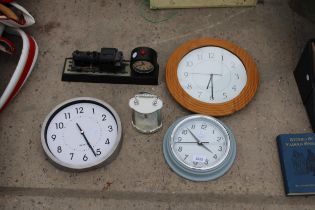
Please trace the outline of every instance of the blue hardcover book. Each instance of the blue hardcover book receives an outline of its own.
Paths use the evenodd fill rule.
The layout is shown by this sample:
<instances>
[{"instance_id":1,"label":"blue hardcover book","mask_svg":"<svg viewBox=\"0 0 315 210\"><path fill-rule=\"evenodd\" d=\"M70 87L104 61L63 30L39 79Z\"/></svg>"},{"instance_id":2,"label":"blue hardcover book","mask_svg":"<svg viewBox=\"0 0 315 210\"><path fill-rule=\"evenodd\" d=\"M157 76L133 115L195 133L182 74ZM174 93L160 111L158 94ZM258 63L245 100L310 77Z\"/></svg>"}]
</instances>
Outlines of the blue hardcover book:
<instances>
[{"instance_id":1,"label":"blue hardcover book","mask_svg":"<svg viewBox=\"0 0 315 210\"><path fill-rule=\"evenodd\" d=\"M295 195L308 195L315 194L315 133L307 133L305 134L282 134L277 137L277 142L279 153L280 160L284 183L286 195L288 196Z\"/></svg>"}]
</instances>

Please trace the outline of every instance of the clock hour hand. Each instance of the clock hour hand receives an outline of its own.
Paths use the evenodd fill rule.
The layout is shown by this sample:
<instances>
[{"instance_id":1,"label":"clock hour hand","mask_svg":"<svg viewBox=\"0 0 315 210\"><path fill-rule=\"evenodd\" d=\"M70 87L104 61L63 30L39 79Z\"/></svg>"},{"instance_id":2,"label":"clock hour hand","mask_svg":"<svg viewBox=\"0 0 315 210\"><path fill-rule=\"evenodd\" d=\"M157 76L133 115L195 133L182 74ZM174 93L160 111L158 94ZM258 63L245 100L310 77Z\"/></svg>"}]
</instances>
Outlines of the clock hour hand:
<instances>
[{"instance_id":1,"label":"clock hour hand","mask_svg":"<svg viewBox=\"0 0 315 210\"><path fill-rule=\"evenodd\" d=\"M90 143L89 142L86 136L85 135L84 131L82 130L78 123L76 123L77 126L80 131L81 134L85 140L89 148L90 148L96 158L97 155L94 150Z\"/></svg>"},{"instance_id":2,"label":"clock hour hand","mask_svg":"<svg viewBox=\"0 0 315 210\"><path fill-rule=\"evenodd\" d=\"M190 133L197 142L198 144L199 145L203 147L210 152L213 153L210 149L203 144L203 142L198 139L192 132L189 128L187 128Z\"/></svg>"},{"instance_id":3,"label":"clock hour hand","mask_svg":"<svg viewBox=\"0 0 315 210\"><path fill-rule=\"evenodd\" d=\"M213 74L210 74L210 76L208 84L206 89L208 89L210 84L211 83L212 83Z\"/></svg>"}]
</instances>

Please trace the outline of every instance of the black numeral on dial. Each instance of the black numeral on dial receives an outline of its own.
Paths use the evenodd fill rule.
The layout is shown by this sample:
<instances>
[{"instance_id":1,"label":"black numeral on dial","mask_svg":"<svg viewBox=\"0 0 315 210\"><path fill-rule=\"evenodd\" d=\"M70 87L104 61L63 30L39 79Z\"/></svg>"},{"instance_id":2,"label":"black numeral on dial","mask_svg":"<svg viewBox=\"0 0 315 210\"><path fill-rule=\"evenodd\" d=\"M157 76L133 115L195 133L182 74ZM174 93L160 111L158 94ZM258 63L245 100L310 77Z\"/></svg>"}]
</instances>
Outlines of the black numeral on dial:
<instances>
[{"instance_id":1,"label":"black numeral on dial","mask_svg":"<svg viewBox=\"0 0 315 210\"><path fill-rule=\"evenodd\" d=\"M83 161L87 161L88 160L88 156L87 158L86 153L83 157Z\"/></svg>"},{"instance_id":2,"label":"black numeral on dial","mask_svg":"<svg viewBox=\"0 0 315 210\"><path fill-rule=\"evenodd\" d=\"M64 113L65 119L70 119L71 116L70 113Z\"/></svg>"},{"instance_id":3,"label":"black numeral on dial","mask_svg":"<svg viewBox=\"0 0 315 210\"><path fill-rule=\"evenodd\" d=\"M84 113L83 108L84 107L77 107L79 108L74 108L76 109L76 113L79 114L80 114Z\"/></svg>"},{"instance_id":4,"label":"black numeral on dial","mask_svg":"<svg viewBox=\"0 0 315 210\"><path fill-rule=\"evenodd\" d=\"M185 160L190 156L187 154L185 154L185 156L184 160Z\"/></svg>"},{"instance_id":5,"label":"black numeral on dial","mask_svg":"<svg viewBox=\"0 0 315 210\"><path fill-rule=\"evenodd\" d=\"M187 67L189 67L193 66L193 62L191 61L187 61L187 64L186 62Z\"/></svg>"},{"instance_id":6,"label":"black numeral on dial","mask_svg":"<svg viewBox=\"0 0 315 210\"><path fill-rule=\"evenodd\" d=\"M64 127L64 126L63 122L58 122L60 123L55 123L56 129L63 129Z\"/></svg>"},{"instance_id":7,"label":"black numeral on dial","mask_svg":"<svg viewBox=\"0 0 315 210\"><path fill-rule=\"evenodd\" d=\"M60 153L62 152L62 150L61 146L58 146L57 148L57 152Z\"/></svg>"},{"instance_id":8,"label":"black numeral on dial","mask_svg":"<svg viewBox=\"0 0 315 210\"><path fill-rule=\"evenodd\" d=\"M190 84L189 84L185 87L188 89L192 89L192 85Z\"/></svg>"}]
</instances>

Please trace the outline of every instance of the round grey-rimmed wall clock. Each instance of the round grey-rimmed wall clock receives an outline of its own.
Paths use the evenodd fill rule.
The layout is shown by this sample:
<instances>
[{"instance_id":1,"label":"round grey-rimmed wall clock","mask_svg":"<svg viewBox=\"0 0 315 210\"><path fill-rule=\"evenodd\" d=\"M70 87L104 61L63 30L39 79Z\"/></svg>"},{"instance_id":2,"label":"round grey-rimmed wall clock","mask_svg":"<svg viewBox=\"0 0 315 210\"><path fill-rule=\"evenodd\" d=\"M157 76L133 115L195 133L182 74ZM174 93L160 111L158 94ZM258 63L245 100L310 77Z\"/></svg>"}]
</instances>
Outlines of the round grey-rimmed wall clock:
<instances>
[{"instance_id":1,"label":"round grey-rimmed wall clock","mask_svg":"<svg viewBox=\"0 0 315 210\"><path fill-rule=\"evenodd\" d=\"M120 118L117 113L110 105L103 101L94 98L84 97L79 97L63 102L53 109L46 118L42 126L41 139L43 148L50 161L55 165L60 167L63 169L68 169L78 171L88 170L102 165L110 161L119 150L119 146L121 142L122 130Z\"/></svg>"},{"instance_id":2,"label":"round grey-rimmed wall clock","mask_svg":"<svg viewBox=\"0 0 315 210\"><path fill-rule=\"evenodd\" d=\"M172 124L165 135L163 143L163 151L166 162L175 173L187 179L194 181L207 181L215 179L225 174L229 170L233 163L236 155L236 144L234 136L230 129L220 121L212 117L201 115L192 115L181 118Z\"/></svg>"}]
</instances>

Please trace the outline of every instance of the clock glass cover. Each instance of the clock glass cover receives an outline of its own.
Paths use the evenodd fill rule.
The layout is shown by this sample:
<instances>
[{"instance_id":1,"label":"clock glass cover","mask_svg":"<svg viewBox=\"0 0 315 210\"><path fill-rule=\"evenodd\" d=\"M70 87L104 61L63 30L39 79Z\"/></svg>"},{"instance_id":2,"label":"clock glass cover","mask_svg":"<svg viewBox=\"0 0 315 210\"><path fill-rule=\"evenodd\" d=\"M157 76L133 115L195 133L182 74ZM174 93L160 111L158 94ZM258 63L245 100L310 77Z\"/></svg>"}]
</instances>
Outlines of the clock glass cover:
<instances>
[{"instance_id":1,"label":"clock glass cover","mask_svg":"<svg viewBox=\"0 0 315 210\"><path fill-rule=\"evenodd\" d=\"M207 118L202 118L191 118L184 121L179 124L174 130L172 136L171 145L172 151L176 159L185 166L193 169L206 170L216 167L219 164L224 160L228 153L230 145L229 137L224 127L219 124L217 124Z\"/></svg>"},{"instance_id":2,"label":"clock glass cover","mask_svg":"<svg viewBox=\"0 0 315 210\"><path fill-rule=\"evenodd\" d=\"M154 68L153 64L148 61L138 61L134 62L132 66L135 71L142 73L148 73L154 70Z\"/></svg>"},{"instance_id":3,"label":"clock glass cover","mask_svg":"<svg viewBox=\"0 0 315 210\"><path fill-rule=\"evenodd\" d=\"M235 55L229 51L223 48L212 46L197 48L193 50L183 57L179 64L177 73L179 82L183 89L192 97L206 103L223 103L229 101L238 96L245 86L247 81L247 77L245 67L240 59Z\"/></svg>"}]
</instances>

